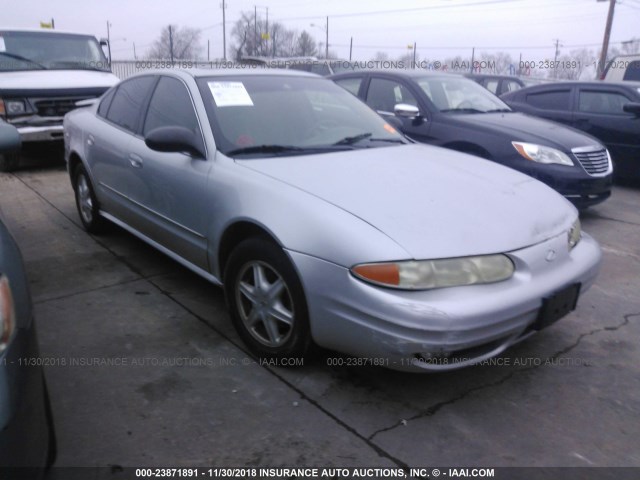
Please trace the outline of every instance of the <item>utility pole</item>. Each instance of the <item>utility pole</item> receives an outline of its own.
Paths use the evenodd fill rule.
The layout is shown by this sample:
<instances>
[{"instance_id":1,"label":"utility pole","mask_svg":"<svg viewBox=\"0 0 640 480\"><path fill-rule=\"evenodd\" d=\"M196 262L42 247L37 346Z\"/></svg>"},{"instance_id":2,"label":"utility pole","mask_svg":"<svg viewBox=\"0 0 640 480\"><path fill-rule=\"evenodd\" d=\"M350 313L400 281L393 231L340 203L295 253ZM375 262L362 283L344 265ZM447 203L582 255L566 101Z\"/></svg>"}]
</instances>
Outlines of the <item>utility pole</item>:
<instances>
[{"instance_id":1,"label":"utility pole","mask_svg":"<svg viewBox=\"0 0 640 480\"><path fill-rule=\"evenodd\" d=\"M329 45L329 18L327 15L326 20L326 35L325 54L325 58L328 59Z\"/></svg>"},{"instance_id":2,"label":"utility pole","mask_svg":"<svg viewBox=\"0 0 640 480\"><path fill-rule=\"evenodd\" d=\"M227 57L226 56L226 20L225 16L226 4L225 0L223 0L222 4L223 28L223 58L226 62Z\"/></svg>"},{"instance_id":3,"label":"utility pole","mask_svg":"<svg viewBox=\"0 0 640 480\"><path fill-rule=\"evenodd\" d=\"M110 23L107 19L107 41L109 60L109 66L111 66L111 51L110 32Z\"/></svg>"},{"instance_id":4,"label":"utility pole","mask_svg":"<svg viewBox=\"0 0 640 480\"><path fill-rule=\"evenodd\" d=\"M54 18L51 18L51 28L54 29L55 29L55 25Z\"/></svg>"},{"instance_id":5,"label":"utility pole","mask_svg":"<svg viewBox=\"0 0 640 480\"><path fill-rule=\"evenodd\" d=\"M554 78L557 78L557 68L556 66L559 53L559 49L560 43L559 45L560 40L559 39L555 39L555 52L553 68L553 74Z\"/></svg>"},{"instance_id":6,"label":"utility pole","mask_svg":"<svg viewBox=\"0 0 640 480\"><path fill-rule=\"evenodd\" d=\"M207 43L207 61L210 61L210 41L208 38Z\"/></svg>"},{"instance_id":7,"label":"utility pole","mask_svg":"<svg viewBox=\"0 0 640 480\"><path fill-rule=\"evenodd\" d=\"M173 26L169 25L169 37L170 55L171 63L173 64L174 59L173 48L173 44L172 27Z\"/></svg>"},{"instance_id":8,"label":"utility pole","mask_svg":"<svg viewBox=\"0 0 640 480\"><path fill-rule=\"evenodd\" d=\"M605 31L603 41L602 49L599 63L598 68L598 72L601 76L604 71L607 56L612 25L616 0L610 0L609 4L609 8L607 18ZM598 2L607 0L597 0Z\"/></svg>"},{"instance_id":9,"label":"utility pole","mask_svg":"<svg viewBox=\"0 0 640 480\"><path fill-rule=\"evenodd\" d=\"M352 56L353 42L353 37L351 37L350 41L350 45L349 62L353 61L352 60Z\"/></svg>"},{"instance_id":10,"label":"utility pole","mask_svg":"<svg viewBox=\"0 0 640 480\"><path fill-rule=\"evenodd\" d=\"M257 33L257 6L254 5L254 55L258 54L257 53L258 38Z\"/></svg>"},{"instance_id":11,"label":"utility pole","mask_svg":"<svg viewBox=\"0 0 640 480\"><path fill-rule=\"evenodd\" d=\"M470 68L470 73L474 73L475 54L475 47L473 47L472 50L472 54Z\"/></svg>"},{"instance_id":12,"label":"utility pole","mask_svg":"<svg viewBox=\"0 0 640 480\"><path fill-rule=\"evenodd\" d=\"M133 46L134 60L137 60L136 49L135 42L133 42Z\"/></svg>"}]
</instances>

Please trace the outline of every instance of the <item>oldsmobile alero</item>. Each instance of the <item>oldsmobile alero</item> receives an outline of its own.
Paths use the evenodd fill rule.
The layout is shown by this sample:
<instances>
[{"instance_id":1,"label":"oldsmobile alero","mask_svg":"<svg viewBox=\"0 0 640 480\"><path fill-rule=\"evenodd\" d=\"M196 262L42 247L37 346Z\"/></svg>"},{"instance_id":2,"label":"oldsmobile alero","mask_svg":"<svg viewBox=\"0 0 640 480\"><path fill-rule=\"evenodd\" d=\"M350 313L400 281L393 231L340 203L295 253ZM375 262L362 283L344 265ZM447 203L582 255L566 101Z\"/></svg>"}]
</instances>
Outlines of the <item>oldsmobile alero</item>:
<instances>
[{"instance_id":1,"label":"oldsmobile alero","mask_svg":"<svg viewBox=\"0 0 640 480\"><path fill-rule=\"evenodd\" d=\"M487 359L574 310L579 296L593 283L602 258L598 244L580 229L577 211L568 201L541 182L493 162L446 149L412 143L353 95L330 81L307 73L284 71L191 71L148 72L128 79L108 91L97 104L69 112L64 120L66 158L80 218L87 231L97 232L110 220L215 284L223 285L233 324L252 353L260 358L302 357L318 346L369 359L389 368L416 371L454 369Z\"/></svg>"}]
</instances>

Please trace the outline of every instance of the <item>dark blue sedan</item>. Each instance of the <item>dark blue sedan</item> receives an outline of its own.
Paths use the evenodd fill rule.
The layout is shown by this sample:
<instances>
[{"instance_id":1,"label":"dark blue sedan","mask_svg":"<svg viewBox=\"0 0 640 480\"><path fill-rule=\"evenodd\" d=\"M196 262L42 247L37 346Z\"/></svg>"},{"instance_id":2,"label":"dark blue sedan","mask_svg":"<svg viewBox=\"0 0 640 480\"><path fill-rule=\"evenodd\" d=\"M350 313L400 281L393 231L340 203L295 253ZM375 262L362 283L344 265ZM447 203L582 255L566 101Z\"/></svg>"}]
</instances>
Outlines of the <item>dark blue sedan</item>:
<instances>
[{"instance_id":1,"label":"dark blue sedan","mask_svg":"<svg viewBox=\"0 0 640 480\"><path fill-rule=\"evenodd\" d=\"M386 71L359 71L334 75L329 78L359 97L384 117L392 118L405 134L416 141L452 149L489 159L527 174L545 183L563 195L580 209L605 201L611 194L613 166L607 150L597 139L575 129L513 111L500 99L473 81L460 75L414 70Z\"/></svg>"}]
</instances>

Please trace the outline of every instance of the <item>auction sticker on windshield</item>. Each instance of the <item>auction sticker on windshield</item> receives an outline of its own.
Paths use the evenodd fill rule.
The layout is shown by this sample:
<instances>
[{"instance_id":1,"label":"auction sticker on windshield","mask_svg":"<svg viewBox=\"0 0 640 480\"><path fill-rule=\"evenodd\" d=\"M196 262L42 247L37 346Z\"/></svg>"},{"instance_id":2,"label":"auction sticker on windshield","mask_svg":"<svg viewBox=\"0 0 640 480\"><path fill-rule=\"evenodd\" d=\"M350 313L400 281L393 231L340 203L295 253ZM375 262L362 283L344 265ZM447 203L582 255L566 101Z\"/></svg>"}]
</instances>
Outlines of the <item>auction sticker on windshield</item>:
<instances>
[{"instance_id":1,"label":"auction sticker on windshield","mask_svg":"<svg viewBox=\"0 0 640 480\"><path fill-rule=\"evenodd\" d=\"M217 107L236 106L253 106L253 103L243 83L241 82L207 82L213 96L215 102Z\"/></svg>"},{"instance_id":2,"label":"auction sticker on windshield","mask_svg":"<svg viewBox=\"0 0 640 480\"><path fill-rule=\"evenodd\" d=\"M0 37L0 52L2 52L6 51L6 49L5 42L3 37Z\"/></svg>"}]
</instances>

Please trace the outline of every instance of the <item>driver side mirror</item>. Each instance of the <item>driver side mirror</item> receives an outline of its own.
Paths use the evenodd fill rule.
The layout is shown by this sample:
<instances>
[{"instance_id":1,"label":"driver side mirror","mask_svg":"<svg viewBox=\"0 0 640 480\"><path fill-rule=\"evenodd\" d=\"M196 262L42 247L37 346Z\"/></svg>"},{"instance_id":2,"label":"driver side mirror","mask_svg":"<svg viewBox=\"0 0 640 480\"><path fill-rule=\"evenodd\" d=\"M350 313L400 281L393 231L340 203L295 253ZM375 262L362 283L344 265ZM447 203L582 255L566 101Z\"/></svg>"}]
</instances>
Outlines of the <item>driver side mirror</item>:
<instances>
[{"instance_id":1,"label":"driver side mirror","mask_svg":"<svg viewBox=\"0 0 640 480\"><path fill-rule=\"evenodd\" d=\"M625 112L634 114L636 116L640 116L640 103L639 103L633 102L635 103L628 103L623 106L623 111Z\"/></svg>"},{"instance_id":2,"label":"driver side mirror","mask_svg":"<svg viewBox=\"0 0 640 480\"><path fill-rule=\"evenodd\" d=\"M161 152L184 153L197 158L205 158L204 149L202 142L192 131L186 128L177 126L171 126L169 127L160 127L152 130L145 136L145 143L150 149Z\"/></svg>"}]
</instances>

